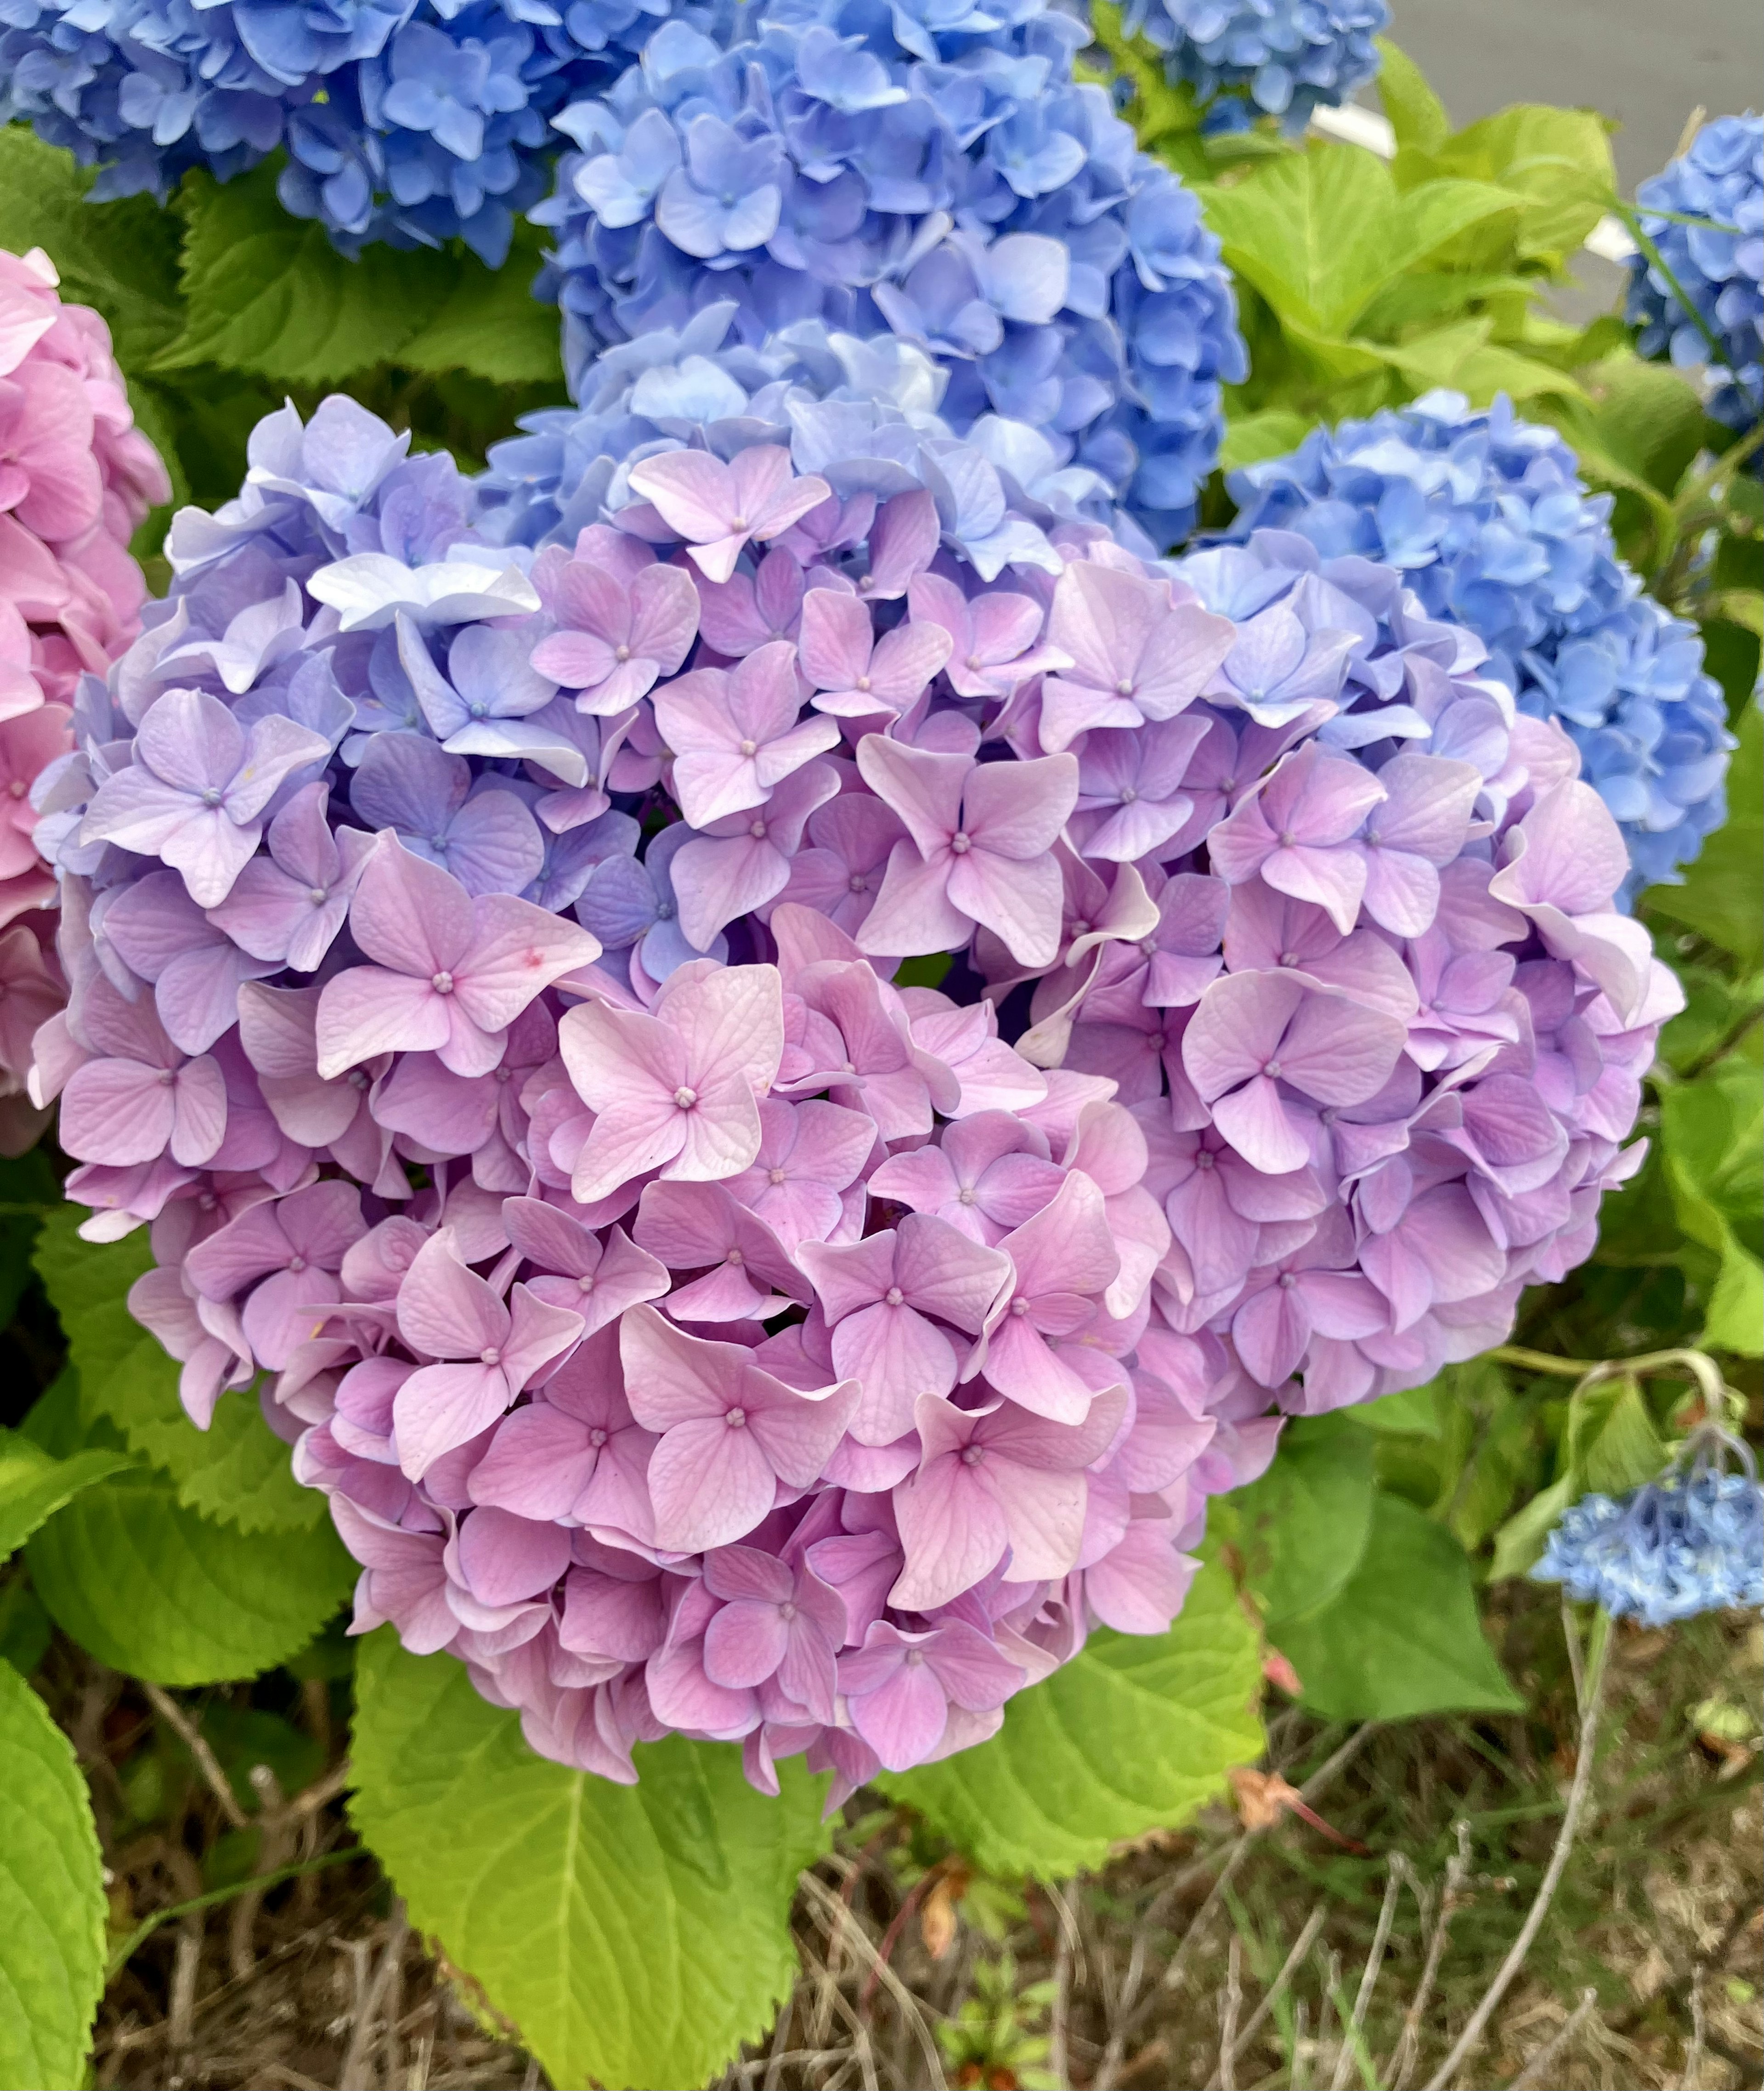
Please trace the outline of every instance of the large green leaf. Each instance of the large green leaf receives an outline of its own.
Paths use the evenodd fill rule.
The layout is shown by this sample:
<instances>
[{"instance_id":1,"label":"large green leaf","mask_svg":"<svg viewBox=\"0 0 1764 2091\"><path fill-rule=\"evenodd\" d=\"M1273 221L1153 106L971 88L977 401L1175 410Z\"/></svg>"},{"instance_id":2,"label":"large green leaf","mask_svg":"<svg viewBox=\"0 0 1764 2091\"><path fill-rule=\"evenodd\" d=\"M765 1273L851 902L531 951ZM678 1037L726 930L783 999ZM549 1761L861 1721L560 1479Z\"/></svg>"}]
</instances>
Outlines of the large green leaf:
<instances>
[{"instance_id":1,"label":"large green leaf","mask_svg":"<svg viewBox=\"0 0 1764 2091\"><path fill-rule=\"evenodd\" d=\"M34 1589L63 1631L111 1667L169 1685L185 1686L250 1677L283 1661L308 1643L347 1597L356 1571L328 1522L308 1529L250 1535L184 1508L171 1480L132 1464L107 1479L93 1482L37 1533L25 1554ZM88 1449L121 1450L116 1434L102 1419L84 1420L73 1377L65 1374L27 1418L26 1432L48 1453L66 1459Z\"/></svg>"},{"instance_id":2,"label":"large green leaf","mask_svg":"<svg viewBox=\"0 0 1764 2091\"><path fill-rule=\"evenodd\" d=\"M1329 1718L1391 1720L1434 1712L1516 1710L1524 1703L1507 1684L1482 1632L1466 1554L1451 1533L1396 1496L1377 1494L1367 1543L1354 1573L1329 1606L1283 1625L1280 1644L1301 1679L1305 1703Z\"/></svg>"},{"instance_id":3,"label":"large green leaf","mask_svg":"<svg viewBox=\"0 0 1764 2091\"><path fill-rule=\"evenodd\" d=\"M1516 250L1521 257L1555 259L1577 251L1607 209L1615 188L1615 174L1606 121L1594 110L1520 104L1482 120L1445 141L1430 156L1431 166L1439 172L1498 186L1523 200L1516 228Z\"/></svg>"},{"instance_id":4,"label":"large green leaf","mask_svg":"<svg viewBox=\"0 0 1764 2091\"><path fill-rule=\"evenodd\" d=\"M1182 1822L1221 1790L1229 1768L1255 1760L1262 1749L1258 1638L1224 1569L1210 1563L1200 1571L1171 1632L1150 1638L1094 1632L1077 1658L1007 1704L1003 1730L990 1742L940 1762L878 1782L890 1796L912 1805L989 1872L1057 1878L1102 1865L1115 1842Z\"/></svg>"},{"instance_id":5,"label":"large green leaf","mask_svg":"<svg viewBox=\"0 0 1764 2091\"><path fill-rule=\"evenodd\" d=\"M350 1812L422 1930L438 1937L452 1960L476 1978L559 2085L692 2086L716 2074L740 2041L761 2035L796 1972L787 1919L797 1874L826 1848L819 1783L787 1765L781 1797L769 1800L746 1784L738 1749L674 1739L636 1753L640 1783L628 1788L537 1757L522 1740L518 1716L489 1705L452 1657L413 1658L384 1630L361 1646L352 1761L358 1783Z\"/></svg>"},{"instance_id":6,"label":"large green leaf","mask_svg":"<svg viewBox=\"0 0 1764 2091\"><path fill-rule=\"evenodd\" d=\"M66 1332L86 1415L105 1417L121 1431L129 1449L173 1479L179 1505L248 1531L314 1531L324 1520L324 1498L294 1481L287 1446L265 1423L255 1395L248 1390L222 1396L206 1432L194 1426L178 1398L179 1367L127 1310L127 1290L153 1263L145 1229L107 1245L88 1243L78 1237L80 1209L63 1205L45 1221L33 1259Z\"/></svg>"},{"instance_id":7,"label":"large green leaf","mask_svg":"<svg viewBox=\"0 0 1764 2091\"><path fill-rule=\"evenodd\" d=\"M1736 958L1743 971L1757 972L1764 963L1764 908L1760 907L1760 864L1764 861L1764 713L1749 703L1735 723L1739 739L1726 783L1728 817L1725 826L1707 838L1681 886L1653 886L1643 897L1644 912L1702 937Z\"/></svg>"},{"instance_id":8,"label":"large green leaf","mask_svg":"<svg viewBox=\"0 0 1764 2091\"><path fill-rule=\"evenodd\" d=\"M1518 199L1490 184L1443 179L1400 194L1389 170L1377 157L1356 147L1318 140L1304 152L1266 162L1231 186L1206 188L1203 205L1231 267L1253 283L1281 318L1322 338L1347 336L1358 315L1382 289L1472 226L1516 205Z\"/></svg>"},{"instance_id":9,"label":"large green leaf","mask_svg":"<svg viewBox=\"0 0 1764 2091\"><path fill-rule=\"evenodd\" d=\"M105 1915L102 1863L88 1796L71 1747L37 1696L10 1666L0 1662L0 2091L73 2091L85 2081L85 2061L93 2014L103 1986Z\"/></svg>"},{"instance_id":10,"label":"large green leaf","mask_svg":"<svg viewBox=\"0 0 1764 2091\"><path fill-rule=\"evenodd\" d=\"M0 1561L13 1552L47 1520L84 1489L131 1464L126 1454L94 1446L60 1460L18 1432L0 1429Z\"/></svg>"},{"instance_id":11,"label":"large green leaf","mask_svg":"<svg viewBox=\"0 0 1764 2091\"><path fill-rule=\"evenodd\" d=\"M540 261L538 238L517 236L515 249L501 269L492 272L473 256L462 258L454 287L415 334L399 346L397 360L407 368L431 373L462 370L502 386L550 382L562 386L561 331L558 308L534 298L531 284Z\"/></svg>"},{"instance_id":12,"label":"large green leaf","mask_svg":"<svg viewBox=\"0 0 1764 2091\"><path fill-rule=\"evenodd\" d=\"M1666 1171L1680 1225L1692 1240L1714 1255L1718 1270L1707 1304L1702 1340L1708 1347L1752 1357L1764 1352L1764 1200L1761 1200L1758 1158L1764 1127L1764 1071L1748 1056L1732 1054L1693 1081L1669 1086L1662 1099L1662 1132Z\"/></svg>"},{"instance_id":13,"label":"large green leaf","mask_svg":"<svg viewBox=\"0 0 1764 2091\"><path fill-rule=\"evenodd\" d=\"M1389 38L1376 38L1380 62L1378 84L1381 101L1399 147L1435 153L1450 136L1450 120L1444 106L1413 60Z\"/></svg>"},{"instance_id":14,"label":"large green leaf","mask_svg":"<svg viewBox=\"0 0 1764 2091\"><path fill-rule=\"evenodd\" d=\"M224 183L194 177L186 192L183 282L187 317L182 335L157 357L155 369L166 373L213 362L288 384L325 385L388 360L442 307L456 278L452 257L425 251L406 253L373 244L353 260L336 252L320 222L292 218L277 200L275 168L268 165Z\"/></svg>"},{"instance_id":15,"label":"large green leaf","mask_svg":"<svg viewBox=\"0 0 1764 2091\"><path fill-rule=\"evenodd\" d=\"M1274 1463L1261 1479L1232 1496L1233 1537L1243 1563L1244 1580L1264 1611L1271 1634L1280 1640L1287 1620L1315 1611L1332 1600L1354 1573L1370 1537L1374 1506L1374 1443L1369 1434L1343 1414L1289 1424Z\"/></svg>"}]
</instances>

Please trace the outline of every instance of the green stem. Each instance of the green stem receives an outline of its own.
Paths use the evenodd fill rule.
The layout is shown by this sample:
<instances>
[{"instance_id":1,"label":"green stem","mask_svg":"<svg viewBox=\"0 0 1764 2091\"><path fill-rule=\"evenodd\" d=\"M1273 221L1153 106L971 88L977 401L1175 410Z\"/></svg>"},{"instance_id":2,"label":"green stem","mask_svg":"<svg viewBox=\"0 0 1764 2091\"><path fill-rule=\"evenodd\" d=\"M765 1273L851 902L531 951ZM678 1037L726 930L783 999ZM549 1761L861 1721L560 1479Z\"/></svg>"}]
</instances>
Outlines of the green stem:
<instances>
[{"instance_id":1,"label":"green stem","mask_svg":"<svg viewBox=\"0 0 1764 2091\"><path fill-rule=\"evenodd\" d=\"M106 1972L106 1982L113 1980L150 1936L164 1923L227 1902L248 1891L263 1891L293 1879L345 1861L364 1859L367 1855L359 1847L352 1847L320 1855L312 1860L294 1864L262 1875L257 1875L156 1911L143 1920L111 1955Z\"/></svg>"},{"instance_id":2,"label":"green stem","mask_svg":"<svg viewBox=\"0 0 1764 2091\"><path fill-rule=\"evenodd\" d=\"M1645 231L1634 209L1620 199L1613 198L1615 209L1652 268L1657 269L1686 317L1701 334L1709 351L1710 364L1727 369L1726 352L1683 287L1651 237Z\"/></svg>"}]
</instances>

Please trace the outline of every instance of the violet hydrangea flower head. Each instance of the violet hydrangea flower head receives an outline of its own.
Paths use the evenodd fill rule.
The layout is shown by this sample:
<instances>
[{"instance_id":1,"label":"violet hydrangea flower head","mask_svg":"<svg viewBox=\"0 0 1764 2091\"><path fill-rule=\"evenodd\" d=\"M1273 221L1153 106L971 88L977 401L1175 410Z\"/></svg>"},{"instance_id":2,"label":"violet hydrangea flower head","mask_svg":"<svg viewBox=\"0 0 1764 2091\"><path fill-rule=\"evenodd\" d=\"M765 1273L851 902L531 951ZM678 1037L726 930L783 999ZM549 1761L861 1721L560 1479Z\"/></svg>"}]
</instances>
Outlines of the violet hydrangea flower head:
<instances>
[{"instance_id":1,"label":"violet hydrangea flower head","mask_svg":"<svg viewBox=\"0 0 1764 2091\"><path fill-rule=\"evenodd\" d=\"M1764 419L1764 118L1749 114L1719 118L1702 125L1684 153L1637 190L1640 222L1660 259L1657 263L1639 251L1631 259L1626 317L1638 330L1638 352L1684 368L1710 367L1709 411L1716 420L1743 433ZM1711 339L1720 352L1711 357Z\"/></svg>"},{"instance_id":2,"label":"violet hydrangea flower head","mask_svg":"<svg viewBox=\"0 0 1764 2091\"><path fill-rule=\"evenodd\" d=\"M1219 390L1247 369L1228 278L1194 198L1169 170L1140 153L1102 87L1073 77L1082 25L1047 6L934 18L900 7L886 15L819 3L761 11L716 42L681 19L663 24L609 92L572 103L553 120L578 148L559 162L556 192L533 214L557 239L541 290L563 306L567 365L578 399L593 405L594 352L659 329L684 329L710 303L733 300L738 338L751 348L807 321L865 338L891 334L927 352L948 374L942 413L958 436L994 415L1041 431L1048 478L1075 468L1098 474L1162 549L1186 535L1223 434ZM721 389L702 369L692 373L705 400Z\"/></svg>"},{"instance_id":3,"label":"violet hydrangea flower head","mask_svg":"<svg viewBox=\"0 0 1764 2091\"><path fill-rule=\"evenodd\" d=\"M176 1357L195 1423L262 1370L301 1481L322 1490L361 1569L356 1622L456 1656L548 1755L628 1781L634 1746L673 1731L738 1743L760 1787L793 1753L853 1784L979 1742L1094 1629L1158 1633L1183 1603L1209 1498L1263 1470L1287 1413L1318 1412L1421 1382L1504 1335L1520 1288L1589 1252L1601 1199L1634 1168L1641 1078L1676 990L1614 899L1629 865L1620 832L1560 729L1521 713L1469 629L1429 611L1399 571L1275 530L1161 565L1094 520L1052 512L1003 542L950 526L942 502L972 445L929 438L942 489L816 425L812 464L766 412L722 413L711 369L671 428L596 432L606 463L578 525L386 534L387 487L425 463L341 407L262 432L250 497L223 519L179 518L181 573L110 677L79 690L75 749L45 774L38 830L55 855L69 1006L36 1032L33 1097L56 1102L88 1234L149 1227L157 1259L133 1305ZM505 475L480 518L534 521Z\"/></svg>"},{"instance_id":4,"label":"violet hydrangea flower head","mask_svg":"<svg viewBox=\"0 0 1764 2091\"><path fill-rule=\"evenodd\" d=\"M20 119L100 172L93 194L101 199L148 192L163 197L190 167L207 167L224 179L286 149L278 194L290 213L321 222L334 245L352 254L372 240L429 246L459 235L494 267L506 257L515 217L543 192L546 165L558 149L547 119L568 100L610 81L657 11L582 0L564 10L520 0L340 0L304 8L213 0L192 8L170 0L48 0L7 11L0 29L0 119Z\"/></svg>"},{"instance_id":5,"label":"violet hydrangea flower head","mask_svg":"<svg viewBox=\"0 0 1764 2091\"><path fill-rule=\"evenodd\" d=\"M1243 129L1259 114L1274 116L1292 135L1303 131L1318 106L1338 106L1376 77L1381 63L1374 39L1391 22L1387 0L1141 0L1123 13L1125 32L1142 33L1163 55L1171 80L1187 83L1204 109L1209 128Z\"/></svg>"},{"instance_id":6,"label":"violet hydrangea flower head","mask_svg":"<svg viewBox=\"0 0 1764 2091\"><path fill-rule=\"evenodd\" d=\"M1646 883L1675 881L1727 814L1723 783L1732 743L1720 688L1703 669L1701 640L1692 625L1665 612L1617 555L1608 520L1611 498L1587 494L1569 449L1553 429L1520 420L1503 396L1482 411L1454 393L1434 392L1405 407L1312 433L1296 451L1231 475L1240 532L1270 527L1302 532L1328 557L1357 555L1394 564L1431 612L1458 619L1488 646L1490 667L1533 718L1557 719L1579 748L1584 771L1620 823L1633 864L1620 890L1626 908Z\"/></svg>"}]
</instances>

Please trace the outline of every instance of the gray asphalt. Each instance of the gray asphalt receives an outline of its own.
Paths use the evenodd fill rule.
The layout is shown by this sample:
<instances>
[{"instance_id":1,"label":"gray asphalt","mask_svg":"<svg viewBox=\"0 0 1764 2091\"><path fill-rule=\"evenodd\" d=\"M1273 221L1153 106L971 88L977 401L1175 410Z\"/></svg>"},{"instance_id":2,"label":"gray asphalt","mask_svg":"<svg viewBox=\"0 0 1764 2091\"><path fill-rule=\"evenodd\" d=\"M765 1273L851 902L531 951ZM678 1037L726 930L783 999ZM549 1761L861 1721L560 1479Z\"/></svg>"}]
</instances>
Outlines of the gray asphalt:
<instances>
[{"instance_id":1,"label":"gray asphalt","mask_svg":"<svg viewBox=\"0 0 1764 2091\"><path fill-rule=\"evenodd\" d=\"M1391 0L1393 39L1418 62L1460 125L1520 100L1593 106L1620 121L1613 147L1625 193L1671 157L1688 116L1700 105L1711 115L1764 107L1764 6L1757 0Z\"/></svg>"}]
</instances>

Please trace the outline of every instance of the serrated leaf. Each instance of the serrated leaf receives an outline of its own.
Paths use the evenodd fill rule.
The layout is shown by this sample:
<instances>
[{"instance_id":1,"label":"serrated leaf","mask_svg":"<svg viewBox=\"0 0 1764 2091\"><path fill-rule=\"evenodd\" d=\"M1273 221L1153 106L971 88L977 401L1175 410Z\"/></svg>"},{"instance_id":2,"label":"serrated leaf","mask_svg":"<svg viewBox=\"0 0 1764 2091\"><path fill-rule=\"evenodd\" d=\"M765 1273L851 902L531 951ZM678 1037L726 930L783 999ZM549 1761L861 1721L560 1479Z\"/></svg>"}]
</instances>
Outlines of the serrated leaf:
<instances>
[{"instance_id":1,"label":"serrated leaf","mask_svg":"<svg viewBox=\"0 0 1764 2091\"><path fill-rule=\"evenodd\" d=\"M500 270L492 271L469 254L459 263L457 281L439 308L397 351L397 360L405 368L433 373L459 369L500 385L563 383L560 314L554 305L540 303L533 294L533 280L541 261L538 239L517 235L513 252Z\"/></svg>"},{"instance_id":2,"label":"serrated leaf","mask_svg":"<svg viewBox=\"0 0 1764 2091\"><path fill-rule=\"evenodd\" d=\"M113 1244L90 1244L78 1237L80 1209L63 1205L43 1223L33 1259L64 1328L87 1416L105 1417L120 1430L129 1449L173 1479L181 1507L237 1526L242 1532L314 1531L325 1521L323 1498L294 1481L287 1446L265 1425L255 1395L247 1389L222 1396L206 1432L193 1425L178 1397L179 1367L127 1310L127 1291L154 1261L144 1228Z\"/></svg>"},{"instance_id":3,"label":"serrated leaf","mask_svg":"<svg viewBox=\"0 0 1764 2091\"><path fill-rule=\"evenodd\" d=\"M1639 1386L1627 1382L1591 1387L1576 1395L1571 1418L1571 1470L1581 1489L1617 1496L1657 1477L1666 1463L1666 1455Z\"/></svg>"},{"instance_id":4,"label":"serrated leaf","mask_svg":"<svg viewBox=\"0 0 1764 2091\"><path fill-rule=\"evenodd\" d=\"M1528 1503L1495 1533L1490 1574L1494 1580L1503 1580L1525 1573L1542 1554L1550 1531L1584 1491L1572 1475L1563 1475Z\"/></svg>"},{"instance_id":5,"label":"serrated leaf","mask_svg":"<svg viewBox=\"0 0 1764 2091\"><path fill-rule=\"evenodd\" d=\"M73 2091L84 2082L93 2014L103 1986L105 1903L102 1863L88 1796L71 1746L35 1693L9 1665L0 1662L0 2091Z\"/></svg>"},{"instance_id":6,"label":"serrated leaf","mask_svg":"<svg viewBox=\"0 0 1764 2091\"><path fill-rule=\"evenodd\" d=\"M1521 257L1554 259L1577 251L1609 206L1616 183L1606 121L1591 110L1519 104L1473 125L1438 147L1432 157L1443 171L1498 185L1523 199L1516 235L1516 252Z\"/></svg>"},{"instance_id":7,"label":"serrated leaf","mask_svg":"<svg viewBox=\"0 0 1764 2091\"><path fill-rule=\"evenodd\" d=\"M1590 425L1602 451L1663 496L1671 496L1701 446L1705 423L1701 398L1689 375L1667 365L1645 362L1630 353L1607 358L1588 374L1588 389L1594 402Z\"/></svg>"},{"instance_id":8,"label":"serrated leaf","mask_svg":"<svg viewBox=\"0 0 1764 2091\"><path fill-rule=\"evenodd\" d=\"M1350 1421L1376 1432L1437 1438L1443 1434L1439 1414L1440 1382L1431 1382L1420 1387L1402 1390L1356 1404L1341 1412Z\"/></svg>"},{"instance_id":9,"label":"serrated leaf","mask_svg":"<svg viewBox=\"0 0 1764 2091\"><path fill-rule=\"evenodd\" d=\"M1219 458L1220 468L1228 472L1284 455L1296 447L1313 425L1300 414L1282 409L1273 409L1229 417Z\"/></svg>"},{"instance_id":10,"label":"serrated leaf","mask_svg":"<svg viewBox=\"0 0 1764 2091\"><path fill-rule=\"evenodd\" d=\"M130 1464L126 1454L94 1447L59 1460L15 1431L0 1429L0 1560L13 1553L32 1533L86 1487Z\"/></svg>"},{"instance_id":11,"label":"serrated leaf","mask_svg":"<svg viewBox=\"0 0 1764 2091\"><path fill-rule=\"evenodd\" d=\"M1281 1645L1303 1682L1305 1703L1328 1718L1392 1720L1438 1711L1515 1711L1524 1703L1506 1680L1482 1632L1466 1555L1453 1535L1399 1497L1378 1494L1365 1550L1354 1573L1330 1605L1282 1628Z\"/></svg>"},{"instance_id":12,"label":"serrated leaf","mask_svg":"<svg viewBox=\"0 0 1764 2091\"><path fill-rule=\"evenodd\" d=\"M28 1678L41 1662L53 1635L53 1625L22 1572L16 1572L0 1584L0 1661L10 1664L20 1675Z\"/></svg>"},{"instance_id":13,"label":"serrated leaf","mask_svg":"<svg viewBox=\"0 0 1764 2091\"><path fill-rule=\"evenodd\" d=\"M1414 61L1388 37L1380 37L1374 39L1380 58L1378 86L1385 114L1391 123L1398 146L1429 153L1436 153L1450 135L1450 121L1444 106Z\"/></svg>"},{"instance_id":14,"label":"serrated leaf","mask_svg":"<svg viewBox=\"0 0 1764 2091\"><path fill-rule=\"evenodd\" d=\"M1694 932L1732 955L1745 972L1757 972L1764 963L1764 909L1759 906L1759 866L1764 860L1764 713L1749 703L1734 722L1739 741L1726 781L1728 821L1705 840L1698 857L1686 869L1683 885L1650 886L1642 899L1644 913Z\"/></svg>"},{"instance_id":15,"label":"serrated leaf","mask_svg":"<svg viewBox=\"0 0 1764 2091\"><path fill-rule=\"evenodd\" d=\"M476 1979L559 2085L694 2085L715 2075L742 2041L761 2035L796 1972L787 1917L798 1873L826 1848L818 1784L788 1763L780 1798L769 1800L746 1785L736 1748L675 1738L636 1752L640 1783L627 1788L540 1758L522 1740L518 1715L488 1705L452 1657L413 1658L384 1629L361 1645L352 1762L358 1785L349 1807L357 1829L386 1868L419 1929L438 1937L451 1960Z\"/></svg>"},{"instance_id":16,"label":"serrated leaf","mask_svg":"<svg viewBox=\"0 0 1764 2091\"><path fill-rule=\"evenodd\" d=\"M1200 1571L1170 1634L1147 1638L1096 1632L1075 1660L1007 1703L1003 1730L989 1742L942 1761L877 1782L890 1796L912 1805L988 1873L1059 1878L1102 1865L1112 1844L1158 1827L1178 1826L1222 1789L1227 1770L1261 1754L1260 1654L1256 1632L1224 1569L1210 1562Z\"/></svg>"},{"instance_id":17,"label":"serrated leaf","mask_svg":"<svg viewBox=\"0 0 1764 2091\"><path fill-rule=\"evenodd\" d=\"M275 169L268 165L223 183L194 176L186 191L182 287L187 311L183 331L154 361L156 371L182 370L210 362L291 385L330 384L386 361L442 306L458 277L451 257L428 252L401 252L376 243L353 261L336 252L321 224L291 217L277 200Z\"/></svg>"},{"instance_id":18,"label":"serrated leaf","mask_svg":"<svg viewBox=\"0 0 1764 2091\"><path fill-rule=\"evenodd\" d=\"M1287 1622L1327 1605L1353 1574L1369 1539L1374 1493L1372 1442L1345 1415L1331 1415L1289 1425L1268 1472L1233 1497L1237 1544L1243 1559L1244 1583L1256 1597L1276 1639L1283 1634Z\"/></svg>"},{"instance_id":19,"label":"serrated leaf","mask_svg":"<svg viewBox=\"0 0 1764 2091\"><path fill-rule=\"evenodd\" d=\"M284 1660L309 1642L347 1597L356 1571L328 1522L312 1530L249 1535L183 1508L170 1480L133 1464L88 1488L31 1538L25 1554L33 1587L57 1623L91 1653L114 1668L167 1685L187 1686L252 1677ZM91 1445L119 1450L115 1434L102 1421L83 1421L76 1386L66 1374L27 1418L28 1434L48 1452L65 1458Z\"/></svg>"}]
</instances>

